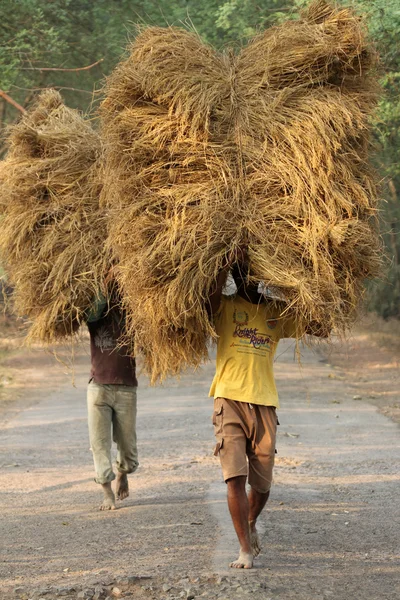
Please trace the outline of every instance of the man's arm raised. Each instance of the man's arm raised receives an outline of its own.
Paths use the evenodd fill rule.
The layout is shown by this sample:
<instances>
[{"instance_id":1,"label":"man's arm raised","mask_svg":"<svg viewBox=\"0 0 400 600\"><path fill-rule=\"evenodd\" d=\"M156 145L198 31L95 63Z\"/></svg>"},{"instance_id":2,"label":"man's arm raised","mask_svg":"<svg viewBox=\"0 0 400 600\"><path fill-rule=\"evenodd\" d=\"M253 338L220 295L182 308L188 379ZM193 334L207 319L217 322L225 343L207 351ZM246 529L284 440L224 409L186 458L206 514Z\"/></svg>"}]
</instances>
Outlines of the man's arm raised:
<instances>
[{"instance_id":1,"label":"man's arm raised","mask_svg":"<svg viewBox=\"0 0 400 600\"><path fill-rule=\"evenodd\" d=\"M226 282L230 269L230 265L228 262L221 270L218 275L217 279L214 285L208 298L207 306L206 306L209 316L212 317L218 312L221 302L222 296L222 292Z\"/></svg>"}]
</instances>

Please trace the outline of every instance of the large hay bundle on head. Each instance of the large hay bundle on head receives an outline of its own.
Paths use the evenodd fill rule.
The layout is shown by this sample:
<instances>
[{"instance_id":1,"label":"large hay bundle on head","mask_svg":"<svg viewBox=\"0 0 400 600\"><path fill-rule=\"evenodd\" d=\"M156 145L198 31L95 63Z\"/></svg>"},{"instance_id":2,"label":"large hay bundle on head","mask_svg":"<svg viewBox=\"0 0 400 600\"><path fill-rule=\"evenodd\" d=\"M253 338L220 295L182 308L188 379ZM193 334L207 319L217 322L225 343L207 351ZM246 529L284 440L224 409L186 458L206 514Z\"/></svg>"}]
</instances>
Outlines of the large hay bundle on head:
<instances>
[{"instance_id":1,"label":"large hay bundle on head","mask_svg":"<svg viewBox=\"0 0 400 600\"><path fill-rule=\"evenodd\" d=\"M375 52L367 43L361 21L350 9L332 7L318 0L296 21L291 21L260 34L236 56L229 52L220 54L202 43L195 34L174 28L145 28L132 45L130 57L119 65L107 82L107 97L101 108L106 158L104 197L110 212L110 245L120 265L119 277L130 327L136 331L136 346L144 351L153 380L178 373L184 365L198 365L207 353L207 341L214 333L206 311L206 301L221 266L244 242L249 247L250 277L274 287L286 296L290 310L304 322L317 321L329 329L344 330L354 318L364 278L376 275L380 265L379 239L376 230L376 194L373 174L367 162L369 133L368 120L376 102Z\"/></svg>"},{"instance_id":2,"label":"large hay bundle on head","mask_svg":"<svg viewBox=\"0 0 400 600\"><path fill-rule=\"evenodd\" d=\"M0 233L0 246L1 260L14 291L13 298L14 310L18 315L27 317L32 323L27 336L30 341L50 342L72 335L78 328L89 306L102 283L107 262L104 247L106 235L105 221L99 208L101 156L101 146L99 136L78 112L65 107L58 92L47 90L39 96L35 105L10 131L8 137L9 153L1 165L0 178L1 228Z\"/></svg>"},{"instance_id":3,"label":"large hay bundle on head","mask_svg":"<svg viewBox=\"0 0 400 600\"><path fill-rule=\"evenodd\" d=\"M227 249L242 237L237 220L239 195L232 196L231 182L236 180L236 166L226 151L229 123L222 118L229 113L230 89L225 72L229 65L194 35L178 29L146 28L133 45L131 57L117 68L108 81L107 98L102 107L103 126L102 133L106 157L104 196L109 215L109 244L119 265L119 283L125 304L128 328L135 336L135 347L145 354L147 368L154 380L167 374L176 374L186 365L197 366L207 355L207 341L213 333L206 310L204 300L223 262Z\"/></svg>"},{"instance_id":4,"label":"large hay bundle on head","mask_svg":"<svg viewBox=\"0 0 400 600\"><path fill-rule=\"evenodd\" d=\"M360 19L349 9L332 7L322 1L312 3L300 21L292 21L261 34L237 57L238 89L246 123L238 126L244 138L242 145L248 213L254 208L253 217L246 222L250 243L252 275L277 284L285 293L297 315L307 322L315 320L324 324L327 330L345 331L355 317L365 278L377 275L381 264L381 249L377 232L375 174L368 163L369 141L369 119L375 107L378 91L375 51L368 42Z\"/></svg>"}]
</instances>

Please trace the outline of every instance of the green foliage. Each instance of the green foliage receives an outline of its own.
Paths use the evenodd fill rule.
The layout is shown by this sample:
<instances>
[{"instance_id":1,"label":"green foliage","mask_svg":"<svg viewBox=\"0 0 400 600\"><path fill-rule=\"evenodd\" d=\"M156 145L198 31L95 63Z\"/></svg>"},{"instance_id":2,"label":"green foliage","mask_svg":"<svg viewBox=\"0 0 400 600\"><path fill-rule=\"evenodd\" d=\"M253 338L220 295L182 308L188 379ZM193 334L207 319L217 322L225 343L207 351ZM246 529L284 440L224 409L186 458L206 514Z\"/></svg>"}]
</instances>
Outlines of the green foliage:
<instances>
[{"instance_id":1,"label":"green foliage","mask_svg":"<svg viewBox=\"0 0 400 600\"><path fill-rule=\"evenodd\" d=\"M91 94L103 77L111 71L123 53L128 39L135 34L135 23L165 26L167 24L181 25L194 29L209 42L219 47L251 35L274 20L278 11L286 10L293 4L291 0L230 0L226 2L217 0L142 0L60 0L2 0L0 18L0 88L8 93L21 105L27 105L38 88L55 87L62 91L67 103L72 107L87 108L92 100ZM0 126L16 117L15 109L2 103L0 110ZM41 71L40 67L70 69L84 67L101 59L101 64L89 70L72 72L58 71Z\"/></svg>"},{"instance_id":2,"label":"green foliage","mask_svg":"<svg viewBox=\"0 0 400 600\"><path fill-rule=\"evenodd\" d=\"M46 56L60 57L69 49L67 43L47 21L41 7L31 0L22 0L18 2L6 0L2 3L2 11L0 23L0 85L3 90L8 90L14 83L17 77L21 85L29 85L32 80L32 74L24 70Z\"/></svg>"},{"instance_id":3,"label":"green foliage","mask_svg":"<svg viewBox=\"0 0 400 600\"><path fill-rule=\"evenodd\" d=\"M104 76L112 70L125 48L129 32L135 22L166 25L161 3L155 1L99 0L92 2L85 0L2 0L0 18L0 88L10 94L16 101L24 106L28 104L36 90L45 87L56 87L62 91L67 103L71 106L86 109L92 100L91 94ZM72 72L58 71L41 71L39 67L71 69L85 67L101 59L101 64L89 70ZM17 117L15 111L3 104L0 126Z\"/></svg>"},{"instance_id":4,"label":"green foliage","mask_svg":"<svg viewBox=\"0 0 400 600\"><path fill-rule=\"evenodd\" d=\"M233 41L252 36L259 30L268 26L275 21L282 15L287 16L287 12L293 5L293 1L277 0L271 0L268 2L259 2L256 0L229 0L217 8L216 15L215 26L224 32L227 41Z\"/></svg>"},{"instance_id":5,"label":"green foliage","mask_svg":"<svg viewBox=\"0 0 400 600\"><path fill-rule=\"evenodd\" d=\"M384 94L380 103L374 132L377 144L376 163L382 176L383 184L382 188L386 202L382 208L382 228L386 244L389 264L387 275L373 287L371 297L371 307L386 318L392 316L400 317L400 55L398 51L398 42L400 35L400 3L396 0L354 0L354 4L363 12L367 14L369 31L379 50L383 69L382 83Z\"/></svg>"}]
</instances>

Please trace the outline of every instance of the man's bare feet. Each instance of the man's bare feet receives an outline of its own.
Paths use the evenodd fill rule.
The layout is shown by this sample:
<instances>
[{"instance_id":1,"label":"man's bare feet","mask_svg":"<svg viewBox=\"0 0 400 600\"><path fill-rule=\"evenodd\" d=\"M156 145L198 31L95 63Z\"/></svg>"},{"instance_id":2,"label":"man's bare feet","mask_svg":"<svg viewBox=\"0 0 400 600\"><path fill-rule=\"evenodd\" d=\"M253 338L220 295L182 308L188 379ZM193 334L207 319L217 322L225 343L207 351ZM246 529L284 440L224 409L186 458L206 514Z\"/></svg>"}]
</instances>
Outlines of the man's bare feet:
<instances>
[{"instance_id":1,"label":"man's bare feet","mask_svg":"<svg viewBox=\"0 0 400 600\"><path fill-rule=\"evenodd\" d=\"M129 490L127 474L125 473L119 473L119 471L117 475L116 486L116 492L117 498L118 500L122 500L128 497L129 495Z\"/></svg>"},{"instance_id":2,"label":"man's bare feet","mask_svg":"<svg viewBox=\"0 0 400 600\"><path fill-rule=\"evenodd\" d=\"M256 521L249 521L250 539L251 548L253 553L254 558L260 554L261 548L260 542L258 534L256 527Z\"/></svg>"},{"instance_id":3,"label":"man's bare feet","mask_svg":"<svg viewBox=\"0 0 400 600\"><path fill-rule=\"evenodd\" d=\"M102 484L102 487L104 495L104 499L102 504L100 505L99 510L103 511L110 510L114 510L116 509L115 502L115 498L114 494L112 490L111 482L107 482L109 483Z\"/></svg>"},{"instance_id":4,"label":"man's bare feet","mask_svg":"<svg viewBox=\"0 0 400 600\"><path fill-rule=\"evenodd\" d=\"M251 553L246 553L241 550L240 551L239 556L237 560L230 563L230 567L239 569L240 568L247 569L251 569L253 566L253 554Z\"/></svg>"}]
</instances>

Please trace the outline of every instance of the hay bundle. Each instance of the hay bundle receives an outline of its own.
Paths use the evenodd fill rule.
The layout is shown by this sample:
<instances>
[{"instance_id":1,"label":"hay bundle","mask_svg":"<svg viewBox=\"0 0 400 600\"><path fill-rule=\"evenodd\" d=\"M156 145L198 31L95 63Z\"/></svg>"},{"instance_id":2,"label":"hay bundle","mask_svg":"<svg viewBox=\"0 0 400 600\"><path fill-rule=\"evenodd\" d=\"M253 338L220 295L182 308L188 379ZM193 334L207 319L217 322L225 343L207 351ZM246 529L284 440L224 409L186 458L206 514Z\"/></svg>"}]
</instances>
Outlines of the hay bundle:
<instances>
[{"instance_id":1,"label":"hay bundle","mask_svg":"<svg viewBox=\"0 0 400 600\"><path fill-rule=\"evenodd\" d=\"M47 90L40 95L35 106L10 130L8 138L9 152L0 170L0 189L1 217L0 244L1 260L13 289L14 310L18 315L28 317L32 322L28 336L29 341L50 342L73 334L78 328L83 316L103 280L105 264L104 244L106 233L104 218L99 210L100 178L99 172L101 147L98 135L77 111L66 108L58 92Z\"/></svg>"},{"instance_id":2,"label":"hay bundle","mask_svg":"<svg viewBox=\"0 0 400 600\"><path fill-rule=\"evenodd\" d=\"M104 197L110 213L109 243L120 265L119 280L127 310L129 327L136 332L136 346L144 351L153 380L179 372L183 366L198 365L207 354L207 341L214 333L204 305L222 264L244 243L249 247L250 278L278 289L288 300L288 307L303 322L317 321L329 329L344 330L354 318L364 279L375 275L380 268L380 249L376 226L376 196L374 176L367 162L369 143L368 120L377 100L376 55L366 40L363 25L351 9L336 8L317 0L303 14L301 19L266 30L236 56L229 52L221 54L203 44L195 34L175 28L143 30L133 44L129 58L119 65L107 82L107 97L101 108L106 157Z\"/></svg>"}]
</instances>

